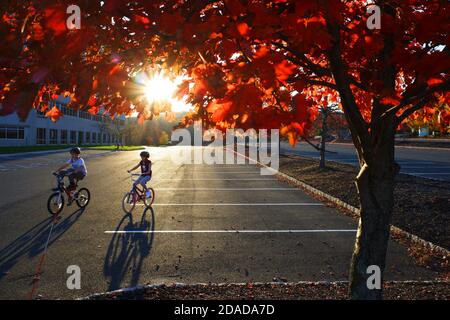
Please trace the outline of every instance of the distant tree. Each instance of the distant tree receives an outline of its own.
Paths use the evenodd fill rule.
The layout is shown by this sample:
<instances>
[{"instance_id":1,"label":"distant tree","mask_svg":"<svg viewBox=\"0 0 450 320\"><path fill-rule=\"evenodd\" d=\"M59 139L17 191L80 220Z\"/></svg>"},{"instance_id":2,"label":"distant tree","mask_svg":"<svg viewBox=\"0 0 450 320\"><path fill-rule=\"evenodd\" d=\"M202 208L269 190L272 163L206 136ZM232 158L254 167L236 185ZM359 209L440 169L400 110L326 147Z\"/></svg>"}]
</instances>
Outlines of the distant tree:
<instances>
[{"instance_id":1,"label":"distant tree","mask_svg":"<svg viewBox=\"0 0 450 320\"><path fill-rule=\"evenodd\" d=\"M319 108L320 132L321 139L319 148L320 154L319 168L325 168L326 164L325 153L326 155L326 142L331 136L330 132L331 132L330 124L333 123L335 127L335 125L342 122L341 118L332 116L341 112L337 105L327 105Z\"/></svg>"},{"instance_id":2,"label":"distant tree","mask_svg":"<svg viewBox=\"0 0 450 320\"><path fill-rule=\"evenodd\" d=\"M98 123L101 132L105 132L109 134L116 139L119 144L122 143L127 129L124 122L120 121L118 120L120 119L115 119L113 120L108 117L110 116L105 116L102 121Z\"/></svg>"},{"instance_id":3,"label":"distant tree","mask_svg":"<svg viewBox=\"0 0 450 320\"><path fill-rule=\"evenodd\" d=\"M168 132L162 131L159 137L159 145L167 145L167 144L169 140L169 135L166 133Z\"/></svg>"},{"instance_id":4,"label":"distant tree","mask_svg":"<svg viewBox=\"0 0 450 320\"><path fill-rule=\"evenodd\" d=\"M438 104L432 108L426 108L420 111L419 111L407 118L404 124L408 126L412 130L417 133L420 128L428 127L431 134L432 133L437 132L441 135L446 136L444 135L450 134L450 105L446 103Z\"/></svg>"}]
</instances>

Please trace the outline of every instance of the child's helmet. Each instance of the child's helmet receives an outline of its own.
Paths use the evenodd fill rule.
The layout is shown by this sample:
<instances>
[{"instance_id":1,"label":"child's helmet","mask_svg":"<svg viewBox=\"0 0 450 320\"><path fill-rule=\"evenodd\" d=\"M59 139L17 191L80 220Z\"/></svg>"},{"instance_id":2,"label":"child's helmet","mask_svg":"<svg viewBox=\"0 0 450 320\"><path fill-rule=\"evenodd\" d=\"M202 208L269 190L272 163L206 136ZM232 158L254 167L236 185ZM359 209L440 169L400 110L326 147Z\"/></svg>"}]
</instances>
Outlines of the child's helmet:
<instances>
[{"instance_id":1,"label":"child's helmet","mask_svg":"<svg viewBox=\"0 0 450 320\"><path fill-rule=\"evenodd\" d=\"M81 149L79 147L75 147L70 150L70 154L79 154L81 153Z\"/></svg>"},{"instance_id":2,"label":"child's helmet","mask_svg":"<svg viewBox=\"0 0 450 320\"><path fill-rule=\"evenodd\" d=\"M150 154L149 156L149 152L145 151L143 151L140 153L140 157L141 156L149 158Z\"/></svg>"}]
</instances>

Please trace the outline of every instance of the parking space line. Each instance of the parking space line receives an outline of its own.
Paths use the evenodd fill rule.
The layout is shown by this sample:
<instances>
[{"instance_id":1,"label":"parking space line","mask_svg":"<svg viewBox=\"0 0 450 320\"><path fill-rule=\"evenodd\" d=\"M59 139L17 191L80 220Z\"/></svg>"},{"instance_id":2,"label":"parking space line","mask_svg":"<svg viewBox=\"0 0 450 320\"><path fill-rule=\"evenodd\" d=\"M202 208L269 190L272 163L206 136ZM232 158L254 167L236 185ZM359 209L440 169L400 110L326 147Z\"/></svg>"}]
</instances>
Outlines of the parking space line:
<instances>
[{"instance_id":1,"label":"parking space line","mask_svg":"<svg viewBox=\"0 0 450 320\"><path fill-rule=\"evenodd\" d=\"M155 188L155 191L178 191L176 190L185 191L302 191L301 189L297 188L271 188L267 187L269 188Z\"/></svg>"},{"instance_id":2,"label":"parking space line","mask_svg":"<svg viewBox=\"0 0 450 320\"><path fill-rule=\"evenodd\" d=\"M409 172L405 172L403 171L400 173L406 173L412 175L450 175L450 172L446 173L438 172L440 173L435 172L425 173Z\"/></svg>"},{"instance_id":3,"label":"parking space line","mask_svg":"<svg viewBox=\"0 0 450 320\"><path fill-rule=\"evenodd\" d=\"M216 174L238 174L236 173L243 174L260 174L260 171L216 171L210 170L212 171L188 171L185 173L199 173Z\"/></svg>"},{"instance_id":4,"label":"parking space line","mask_svg":"<svg viewBox=\"0 0 450 320\"><path fill-rule=\"evenodd\" d=\"M402 165L403 170L404 169L409 169L407 170L414 169L424 169L428 168L433 169L439 168L440 169L450 169L450 167L448 166L435 166L430 168L430 165L416 166L411 166L411 167L407 165Z\"/></svg>"},{"instance_id":5,"label":"parking space line","mask_svg":"<svg viewBox=\"0 0 450 320\"><path fill-rule=\"evenodd\" d=\"M155 181L275 181L279 179L273 178L221 178L171 178L169 179L155 179Z\"/></svg>"},{"instance_id":6,"label":"parking space line","mask_svg":"<svg viewBox=\"0 0 450 320\"><path fill-rule=\"evenodd\" d=\"M242 229L244 230L119 230L105 231L104 234L115 234L138 233L142 233L146 234L153 233L188 233L186 234L193 233L235 233L233 234L242 233L256 234L267 233L292 233L290 234L299 233L354 233L358 231L354 229L334 229L314 230L316 229L308 230L297 230L293 229L289 230L248 230Z\"/></svg>"},{"instance_id":7,"label":"parking space line","mask_svg":"<svg viewBox=\"0 0 450 320\"><path fill-rule=\"evenodd\" d=\"M155 203L151 205L154 206L324 206L324 204L320 203ZM135 204L138 205L143 206L146 204L140 203Z\"/></svg>"}]
</instances>

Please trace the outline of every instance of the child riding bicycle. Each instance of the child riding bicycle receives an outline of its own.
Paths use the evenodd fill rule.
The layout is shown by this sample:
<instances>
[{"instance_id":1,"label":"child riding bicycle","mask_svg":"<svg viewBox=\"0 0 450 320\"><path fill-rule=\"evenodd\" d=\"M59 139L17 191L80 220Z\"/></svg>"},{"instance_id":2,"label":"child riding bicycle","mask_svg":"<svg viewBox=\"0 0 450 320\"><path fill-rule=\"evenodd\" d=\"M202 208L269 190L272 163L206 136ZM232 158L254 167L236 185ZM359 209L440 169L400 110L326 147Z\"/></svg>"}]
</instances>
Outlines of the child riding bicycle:
<instances>
[{"instance_id":1,"label":"child riding bicycle","mask_svg":"<svg viewBox=\"0 0 450 320\"><path fill-rule=\"evenodd\" d=\"M65 176L68 176L69 181L69 185L67 189L70 193L68 204L69 206L72 202L73 198L73 192L76 188L76 182L82 180L87 174L87 169L84 160L80 157L81 149L77 147L70 149L71 158L63 165L54 172L57 173L58 179L62 181Z\"/></svg>"},{"instance_id":2,"label":"child riding bicycle","mask_svg":"<svg viewBox=\"0 0 450 320\"><path fill-rule=\"evenodd\" d=\"M135 187L139 184L143 186L146 191L147 189L146 183L151 180L152 172L152 168L151 170L152 163L149 159L150 156L148 151L142 151L140 154L141 160L136 166L129 170L127 170L128 174L140 167L141 169L141 174L137 180L133 183L134 188Z\"/></svg>"}]
</instances>

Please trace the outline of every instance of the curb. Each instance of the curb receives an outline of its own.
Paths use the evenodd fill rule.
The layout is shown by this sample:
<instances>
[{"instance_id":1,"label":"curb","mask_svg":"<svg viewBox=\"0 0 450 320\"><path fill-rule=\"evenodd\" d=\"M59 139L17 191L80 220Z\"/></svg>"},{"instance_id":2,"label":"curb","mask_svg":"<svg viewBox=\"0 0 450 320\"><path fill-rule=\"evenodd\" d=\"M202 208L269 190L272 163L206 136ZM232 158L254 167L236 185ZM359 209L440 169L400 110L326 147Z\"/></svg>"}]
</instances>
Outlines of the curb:
<instances>
[{"instance_id":1,"label":"curb","mask_svg":"<svg viewBox=\"0 0 450 320\"><path fill-rule=\"evenodd\" d=\"M83 297L75 299L78 300L87 300L102 297L113 296L124 293L130 293L152 289L175 288L181 288L179 289L198 287L229 287L233 286L240 287L245 287L250 284L254 286L261 286L265 285L274 286L283 286L287 287L299 285L337 285L341 284L348 285L350 281L346 280L341 281L310 281L288 282L259 282L237 283L195 283L191 284L183 283L178 283L141 285L104 292L96 293ZM404 281L394 280L392 281L384 281L388 284L423 284L429 285L438 284L447 284L450 282L443 280L406 280Z\"/></svg>"},{"instance_id":2,"label":"curb","mask_svg":"<svg viewBox=\"0 0 450 320\"><path fill-rule=\"evenodd\" d=\"M435 147L417 146L397 145L395 145L395 148L417 149L431 150L444 151L450 151L450 147ZM353 146L353 144L352 143L340 142L331 142L330 145L349 145ZM426 142L417 142L420 143L428 143ZM448 143L450 144L449 142L440 142L443 143Z\"/></svg>"},{"instance_id":3,"label":"curb","mask_svg":"<svg viewBox=\"0 0 450 320\"><path fill-rule=\"evenodd\" d=\"M315 195L322 197L329 201L338 207L349 211L354 214L359 216L360 211L361 210L345 202L322 191L313 187L312 186L286 174L276 170L248 157L237 152L233 150L232 151L241 156L273 172L278 176ZM432 250L441 254L445 256L450 256L450 251L444 248L434 244L417 236L403 230L395 226L391 225L390 230L391 236L395 233L399 234L413 243L417 244L421 246Z\"/></svg>"},{"instance_id":4,"label":"curb","mask_svg":"<svg viewBox=\"0 0 450 320\"><path fill-rule=\"evenodd\" d=\"M0 154L0 158L5 157L28 156L26 155L40 155L57 153L66 152L72 148L65 148L63 149L52 150L40 151L23 152L17 153L6 153Z\"/></svg>"}]
</instances>

